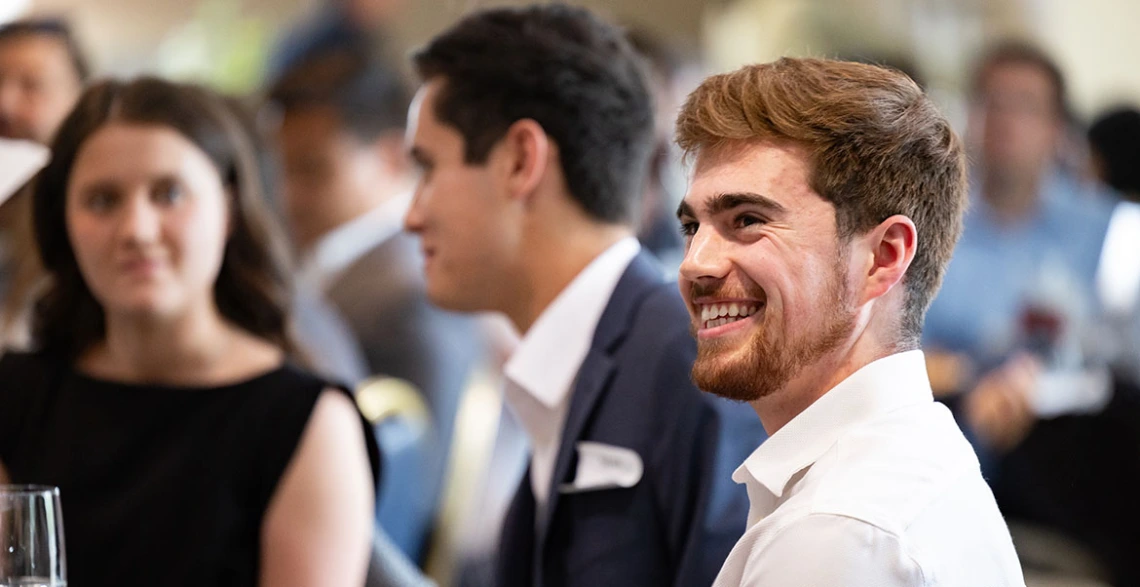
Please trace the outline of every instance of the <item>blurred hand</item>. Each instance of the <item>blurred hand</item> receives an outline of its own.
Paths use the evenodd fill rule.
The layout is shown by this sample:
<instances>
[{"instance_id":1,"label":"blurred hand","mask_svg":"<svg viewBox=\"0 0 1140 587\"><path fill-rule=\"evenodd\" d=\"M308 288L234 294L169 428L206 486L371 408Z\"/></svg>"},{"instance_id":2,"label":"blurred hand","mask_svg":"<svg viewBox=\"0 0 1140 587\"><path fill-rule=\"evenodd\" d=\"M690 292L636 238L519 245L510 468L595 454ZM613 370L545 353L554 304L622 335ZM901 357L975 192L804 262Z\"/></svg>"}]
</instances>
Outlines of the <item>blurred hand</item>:
<instances>
[{"instance_id":1,"label":"blurred hand","mask_svg":"<svg viewBox=\"0 0 1140 587\"><path fill-rule=\"evenodd\" d=\"M1020 353L1012 357L1000 366L982 377L974 389L964 400L965 415L969 424L983 442L1000 453L1008 452L1017 446L1029 434L1037 419L1031 408L1030 398L1042 369L1041 362L1030 354Z\"/></svg>"},{"instance_id":2,"label":"blurred hand","mask_svg":"<svg viewBox=\"0 0 1140 587\"><path fill-rule=\"evenodd\" d=\"M939 399L951 396L963 391L974 376L974 367L969 357L963 354L933 349L929 349L924 352L928 374L934 396Z\"/></svg>"}]
</instances>

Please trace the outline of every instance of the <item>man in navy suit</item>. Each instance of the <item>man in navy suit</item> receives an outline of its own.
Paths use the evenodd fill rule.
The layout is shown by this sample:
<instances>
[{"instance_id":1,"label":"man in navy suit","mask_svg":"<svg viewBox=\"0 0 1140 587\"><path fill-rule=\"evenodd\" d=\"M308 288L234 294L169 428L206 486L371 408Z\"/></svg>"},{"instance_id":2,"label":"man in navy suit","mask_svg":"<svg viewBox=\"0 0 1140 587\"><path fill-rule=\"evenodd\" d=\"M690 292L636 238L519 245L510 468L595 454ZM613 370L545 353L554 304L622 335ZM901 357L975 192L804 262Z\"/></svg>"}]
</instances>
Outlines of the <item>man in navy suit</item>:
<instances>
[{"instance_id":1,"label":"man in navy suit","mask_svg":"<svg viewBox=\"0 0 1140 587\"><path fill-rule=\"evenodd\" d=\"M719 405L693 388L688 375L695 354L685 307L652 258L640 250L632 225L653 133L653 108L637 57L621 32L582 9L549 4L476 12L436 38L413 57L423 83L411 109L408 138L411 155L423 172L404 223L421 237L429 299L452 311L502 311L523 336L506 365L506 402L530 437L530 464L508 512L500 541L499 586L708 586L742 528L740 521L721 523L723 510L746 507L746 495L738 488L713 487L713 468L718 459Z\"/></svg>"}]
</instances>

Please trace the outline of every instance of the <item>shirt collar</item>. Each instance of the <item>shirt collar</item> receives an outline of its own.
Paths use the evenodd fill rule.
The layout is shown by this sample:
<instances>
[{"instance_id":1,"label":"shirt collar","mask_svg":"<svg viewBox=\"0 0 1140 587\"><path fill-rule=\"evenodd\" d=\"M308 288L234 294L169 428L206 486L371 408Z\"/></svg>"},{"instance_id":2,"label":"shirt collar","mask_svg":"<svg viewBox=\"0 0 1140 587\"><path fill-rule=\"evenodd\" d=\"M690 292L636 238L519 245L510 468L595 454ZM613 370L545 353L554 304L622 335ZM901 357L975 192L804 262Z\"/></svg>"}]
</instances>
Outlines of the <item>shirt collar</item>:
<instances>
[{"instance_id":1,"label":"shirt collar","mask_svg":"<svg viewBox=\"0 0 1140 587\"><path fill-rule=\"evenodd\" d=\"M635 237L626 237L611 246L583 269L543 312L523 337L515 351L505 366L505 375L513 382L550 409L559 405L569 393L574 379L589 350L599 320L620 278L641 248Z\"/></svg>"},{"instance_id":2,"label":"shirt collar","mask_svg":"<svg viewBox=\"0 0 1140 587\"><path fill-rule=\"evenodd\" d=\"M335 228L320 238L302 258L299 264L298 281L319 291L323 291L338 278L340 274L369 251L386 241L400 232L403 217L411 202L412 193L403 193L390 199L373 209Z\"/></svg>"},{"instance_id":3,"label":"shirt collar","mask_svg":"<svg viewBox=\"0 0 1140 587\"><path fill-rule=\"evenodd\" d=\"M762 485L776 497L781 497L789 481L795 474L814 463L850 428L902 407L933 401L923 353L918 349L888 356L869 363L827 392L758 447L733 474L733 481L746 484L750 478Z\"/></svg>"}]
</instances>

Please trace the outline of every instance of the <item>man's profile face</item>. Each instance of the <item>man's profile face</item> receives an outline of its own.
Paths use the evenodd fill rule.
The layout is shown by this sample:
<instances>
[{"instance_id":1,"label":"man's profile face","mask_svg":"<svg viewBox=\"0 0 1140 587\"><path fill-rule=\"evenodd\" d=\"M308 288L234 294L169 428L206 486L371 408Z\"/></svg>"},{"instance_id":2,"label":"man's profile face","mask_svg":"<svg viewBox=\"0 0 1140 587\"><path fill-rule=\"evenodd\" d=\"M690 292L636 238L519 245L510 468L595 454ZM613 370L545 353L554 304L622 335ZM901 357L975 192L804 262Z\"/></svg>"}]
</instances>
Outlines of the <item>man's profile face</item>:
<instances>
[{"instance_id":1,"label":"man's profile face","mask_svg":"<svg viewBox=\"0 0 1140 587\"><path fill-rule=\"evenodd\" d=\"M486 162L469 164L465 159L463 136L454 128L440 121L436 115L436 100L443 85L442 78L428 82L418 93L410 110L407 142L412 159L420 171L413 200L405 219L405 228L421 237L427 293L432 302L444 308L461 311L500 310L503 298L513 295L505 278L518 253L522 223L517 205L509 199L502 175L506 172L494 147Z\"/></svg>"},{"instance_id":2,"label":"man's profile face","mask_svg":"<svg viewBox=\"0 0 1140 587\"><path fill-rule=\"evenodd\" d=\"M679 287L689 309L699 351L693 370L694 381L703 390L732 399L754 401L783 388L803 367L814 363L850 336L855 326L855 310L848 283L848 263L837 235L834 206L809 188L807 159L798 148L761 142L728 152L699 156L692 181L679 213L686 242L686 255L680 269Z\"/></svg>"},{"instance_id":3,"label":"man's profile face","mask_svg":"<svg viewBox=\"0 0 1140 587\"><path fill-rule=\"evenodd\" d=\"M1057 111L1052 80L1039 66L1027 63L1000 63L992 66L982 74L978 95L971 106L969 131L975 147L980 149L980 162L996 171L1007 170L1018 173L1038 173L1048 164L1056 153L1062 132L1061 113Z\"/></svg>"},{"instance_id":4,"label":"man's profile face","mask_svg":"<svg viewBox=\"0 0 1140 587\"><path fill-rule=\"evenodd\" d=\"M60 40L48 35L27 34L15 36L0 43L0 137L32 140L47 144L82 92L82 84L71 60L66 45Z\"/></svg>"}]
</instances>

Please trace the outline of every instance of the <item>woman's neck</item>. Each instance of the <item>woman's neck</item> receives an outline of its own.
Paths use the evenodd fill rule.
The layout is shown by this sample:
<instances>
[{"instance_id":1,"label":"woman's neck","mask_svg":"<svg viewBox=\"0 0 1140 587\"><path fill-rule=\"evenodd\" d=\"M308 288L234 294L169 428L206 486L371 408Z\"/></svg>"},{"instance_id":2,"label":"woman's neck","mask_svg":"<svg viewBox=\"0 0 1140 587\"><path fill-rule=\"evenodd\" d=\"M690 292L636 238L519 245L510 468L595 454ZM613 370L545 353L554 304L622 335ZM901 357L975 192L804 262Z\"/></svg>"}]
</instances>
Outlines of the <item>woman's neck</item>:
<instances>
[{"instance_id":1,"label":"woman's neck","mask_svg":"<svg viewBox=\"0 0 1140 587\"><path fill-rule=\"evenodd\" d=\"M106 338L80 357L78 367L83 371L102 378L133 383L152 383L188 386L209 386L233 382L274 368L284 360L283 353L275 346L228 323L215 311L200 311L173 318L161 318L153 316L138 316L106 315Z\"/></svg>"}]
</instances>

